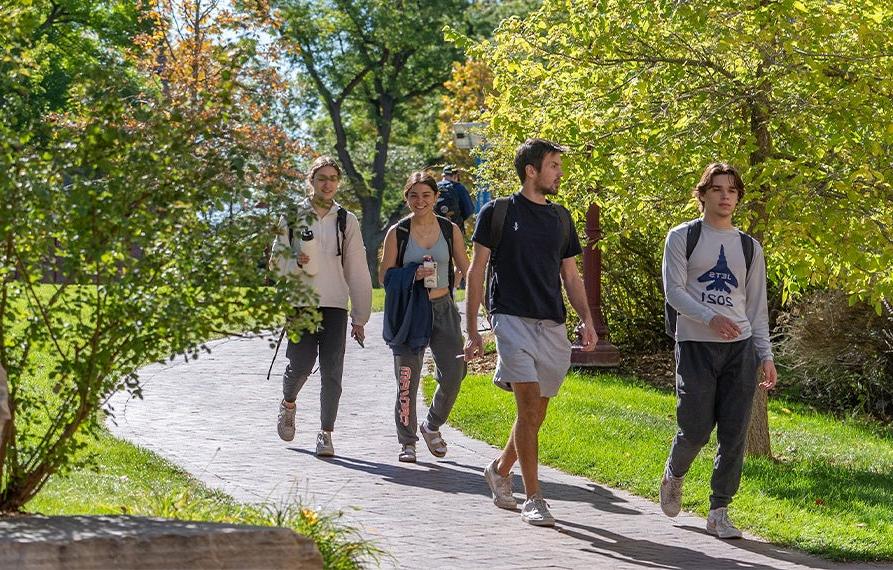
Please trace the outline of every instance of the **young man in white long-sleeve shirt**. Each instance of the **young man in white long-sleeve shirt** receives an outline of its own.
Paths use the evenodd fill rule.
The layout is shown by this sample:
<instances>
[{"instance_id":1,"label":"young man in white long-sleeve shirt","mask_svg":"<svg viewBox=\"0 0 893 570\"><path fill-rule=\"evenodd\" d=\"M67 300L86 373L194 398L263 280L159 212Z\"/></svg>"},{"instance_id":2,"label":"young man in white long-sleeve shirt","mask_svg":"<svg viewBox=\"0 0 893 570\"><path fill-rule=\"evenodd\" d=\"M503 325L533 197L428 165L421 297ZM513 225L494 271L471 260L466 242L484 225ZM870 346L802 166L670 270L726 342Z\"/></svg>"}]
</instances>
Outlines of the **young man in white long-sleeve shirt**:
<instances>
[{"instance_id":1,"label":"young man in white long-sleeve shirt","mask_svg":"<svg viewBox=\"0 0 893 570\"><path fill-rule=\"evenodd\" d=\"M744 184L737 170L726 163L713 163L706 168L693 192L704 217L676 226L667 234L662 269L667 303L678 315L675 325L678 432L674 438L660 487L660 503L665 514L673 518L680 512L683 480L691 464L716 426L718 447L713 469L707 531L721 538L740 538L742 533L728 519L727 508L739 486L752 404L758 373L762 376L761 389L773 389L777 378L769 336L765 258L760 244L733 226L732 215L744 194Z\"/></svg>"},{"instance_id":2,"label":"young man in white long-sleeve shirt","mask_svg":"<svg viewBox=\"0 0 893 570\"><path fill-rule=\"evenodd\" d=\"M319 353L321 380L320 405L320 431L317 436L316 451L317 456L334 456L332 437L340 399L349 300L350 304L351 336L361 342L365 338L364 327L371 315L371 278L366 261L366 252L357 218L353 213L342 211L343 229L339 227L339 212L342 208L334 199L340 182L341 170L337 162L330 157L322 156L314 161L308 172L308 181L313 195L299 202L293 220L283 216L279 222L279 232L273 247L270 263L281 276L293 275L309 282L318 296L317 310L322 314L322 321L317 330L305 332L297 343L289 340L286 353L289 362L283 376L283 399L279 406L277 430L281 440L292 441L295 433L296 398L311 372ZM310 229L316 242L316 272L311 275L302 269L311 259L299 246L303 229Z\"/></svg>"}]
</instances>

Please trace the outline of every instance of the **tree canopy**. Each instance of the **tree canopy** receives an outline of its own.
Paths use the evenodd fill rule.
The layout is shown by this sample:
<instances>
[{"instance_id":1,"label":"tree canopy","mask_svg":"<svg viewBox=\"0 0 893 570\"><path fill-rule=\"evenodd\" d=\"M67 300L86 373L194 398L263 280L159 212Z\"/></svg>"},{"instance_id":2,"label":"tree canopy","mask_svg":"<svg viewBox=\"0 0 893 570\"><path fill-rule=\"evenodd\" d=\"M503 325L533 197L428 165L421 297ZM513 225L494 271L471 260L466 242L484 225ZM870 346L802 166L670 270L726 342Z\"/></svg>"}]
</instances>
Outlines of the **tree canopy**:
<instances>
[{"instance_id":1,"label":"tree canopy","mask_svg":"<svg viewBox=\"0 0 893 570\"><path fill-rule=\"evenodd\" d=\"M889 159L893 137L893 42L889 34L893 11L887 2L870 0L853 4L821 0L662 2L631 0L549 1L527 20L511 19L503 23L492 41L481 42L472 52L489 63L494 73L494 95L490 101L490 173L497 180L509 180L511 148L532 133L556 139L571 148L565 186L567 204L583 206L591 202L595 188L604 212L620 235L638 231L662 233L673 224L696 215L689 193L703 167L714 160L730 161L743 169L748 192L738 212L738 224L762 240L767 252L770 275L787 296L816 283L836 287L881 309L881 299L893 297L893 168Z\"/></svg>"}]
</instances>

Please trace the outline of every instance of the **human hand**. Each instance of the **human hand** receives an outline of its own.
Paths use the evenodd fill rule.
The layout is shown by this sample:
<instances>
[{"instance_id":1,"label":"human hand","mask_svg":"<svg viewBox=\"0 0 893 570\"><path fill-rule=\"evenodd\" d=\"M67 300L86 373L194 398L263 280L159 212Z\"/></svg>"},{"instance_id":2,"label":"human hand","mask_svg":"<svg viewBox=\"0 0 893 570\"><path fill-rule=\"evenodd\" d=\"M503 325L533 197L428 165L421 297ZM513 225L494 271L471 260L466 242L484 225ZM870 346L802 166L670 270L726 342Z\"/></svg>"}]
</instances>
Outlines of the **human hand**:
<instances>
[{"instance_id":1,"label":"human hand","mask_svg":"<svg viewBox=\"0 0 893 570\"><path fill-rule=\"evenodd\" d=\"M424 279L425 277L430 276L435 274L435 269L430 267L425 267L420 264L416 271L415 275L415 279L418 280Z\"/></svg>"},{"instance_id":2,"label":"human hand","mask_svg":"<svg viewBox=\"0 0 893 570\"><path fill-rule=\"evenodd\" d=\"M726 340L731 340L737 338L741 332L740 327L732 320L722 315L716 315L709 321L709 328L722 338Z\"/></svg>"},{"instance_id":3,"label":"human hand","mask_svg":"<svg viewBox=\"0 0 893 570\"><path fill-rule=\"evenodd\" d=\"M582 322L576 329L576 333L579 339L581 349L586 352L594 351L598 341L598 336L594 329L594 326L590 323Z\"/></svg>"},{"instance_id":4,"label":"human hand","mask_svg":"<svg viewBox=\"0 0 893 570\"><path fill-rule=\"evenodd\" d=\"M304 265L308 264L311 258L304 253L302 251L298 256L297 260L299 265L303 266Z\"/></svg>"},{"instance_id":5,"label":"human hand","mask_svg":"<svg viewBox=\"0 0 893 570\"><path fill-rule=\"evenodd\" d=\"M483 355L483 343L481 335L475 331L468 332L468 338L465 344L464 351L466 361L470 361Z\"/></svg>"},{"instance_id":6,"label":"human hand","mask_svg":"<svg viewBox=\"0 0 893 570\"><path fill-rule=\"evenodd\" d=\"M762 388L766 390L770 390L774 388L777 382L777 372L773 360L766 360L761 363L760 369L760 373L762 381L759 385Z\"/></svg>"},{"instance_id":7,"label":"human hand","mask_svg":"<svg viewBox=\"0 0 893 570\"><path fill-rule=\"evenodd\" d=\"M361 346L363 346L363 343L366 339L366 330L364 325L359 325L351 322L350 329L350 338L354 339Z\"/></svg>"}]
</instances>

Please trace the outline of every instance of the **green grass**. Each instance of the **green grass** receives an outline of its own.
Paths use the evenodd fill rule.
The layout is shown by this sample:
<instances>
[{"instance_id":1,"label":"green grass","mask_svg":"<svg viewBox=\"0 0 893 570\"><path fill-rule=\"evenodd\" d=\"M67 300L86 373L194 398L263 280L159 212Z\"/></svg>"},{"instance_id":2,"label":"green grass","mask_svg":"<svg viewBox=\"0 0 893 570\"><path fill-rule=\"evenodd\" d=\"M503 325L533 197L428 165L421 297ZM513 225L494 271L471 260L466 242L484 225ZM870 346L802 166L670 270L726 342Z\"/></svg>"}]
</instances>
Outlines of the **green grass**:
<instances>
[{"instance_id":1,"label":"green grass","mask_svg":"<svg viewBox=\"0 0 893 570\"><path fill-rule=\"evenodd\" d=\"M67 472L52 475L45 486L23 509L29 512L50 515L82 515L123 514L242 524L288 527L314 540L323 556L325 568L346 569L374 565L386 555L374 545L363 539L357 531L340 520L340 513L324 513L302 506L299 497L290 503L279 505L250 505L238 503L223 493L209 489L186 473L155 454L114 437L105 428L100 428L95 438L85 435L78 436L86 446L78 452L77 458L82 465ZM37 400L45 403L45 413L38 417L47 421L60 402L48 373L55 364L55 353L48 347L32 354L38 365L34 374L20 380L34 390ZM48 297L52 292L52 286L44 286L40 290Z\"/></svg>"},{"instance_id":2,"label":"green grass","mask_svg":"<svg viewBox=\"0 0 893 570\"><path fill-rule=\"evenodd\" d=\"M340 513L324 513L302 506L298 500L282 505L252 505L240 504L221 492L210 490L184 472L152 453L115 438L103 430L96 441L89 444L85 452L94 458L91 468L52 477L45 488L25 507L28 511L51 515L78 515L123 514L170 518L174 519L268 526L281 526L290 528L314 540L323 556L325 567L333 569L351 569L382 560L384 553L362 538L356 530L340 521Z\"/></svg>"},{"instance_id":3,"label":"green grass","mask_svg":"<svg viewBox=\"0 0 893 570\"><path fill-rule=\"evenodd\" d=\"M788 402L770 400L769 419L775 459L746 459L741 487L730 510L736 524L776 544L795 547L825 557L837 559L893 560L893 430L866 422L837 419ZM540 436L540 460L549 465L657 501L657 486L676 427L674 395L631 380L608 374L585 375L571 374L552 403ZM514 417L514 404L511 394L493 387L490 376L468 376L449 422L471 436L498 446L504 445ZM686 479L683 508L706 516L715 439L711 439L693 465ZM433 381L429 377L424 387L430 398Z\"/></svg>"}]
</instances>

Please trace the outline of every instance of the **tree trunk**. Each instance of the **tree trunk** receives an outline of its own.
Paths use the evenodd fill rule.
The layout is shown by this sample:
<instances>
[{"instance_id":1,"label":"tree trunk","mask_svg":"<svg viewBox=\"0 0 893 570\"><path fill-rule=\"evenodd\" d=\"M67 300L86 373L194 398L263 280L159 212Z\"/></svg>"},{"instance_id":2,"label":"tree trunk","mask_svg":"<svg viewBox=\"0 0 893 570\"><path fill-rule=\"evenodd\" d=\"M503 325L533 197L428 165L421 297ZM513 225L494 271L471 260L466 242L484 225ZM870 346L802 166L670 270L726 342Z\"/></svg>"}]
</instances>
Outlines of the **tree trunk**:
<instances>
[{"instance_id":1,"label":"tree trunk","mask_svg":"<svg viewBox=\"0 0 893 570\"><path fill-rule=\"evenodd\" d=\"M750 166L754 167L766 161L771 154L772 145L771 134L768 128L769 114L768 85L764 82L750 102L750 122L751 132L756 140L756 148L750 156ZM754 397L750 423L746 443L746 455L772 457L768 425L768 393L757 385ZM766 228L768 213L765 208L765 198L771 190L768 185L761 185L761 199L756 201L754 207L757 219L754 227ZM753 235L758 241L762 241L763 234L762 230L753 231ZM755 381L759 382L759 372Z\"/></svg>"},{"instance_id":2,"label":"tree trunk","mask_svg":"<svg viewBox=\"0 0 893 570\"><path fill-rule=\"evenodd\" d=\"M768 423L768 413L767 409L768 397L767 391L761 388L757 387L754 397L752 412L746 442L746 455L753 456L772 457L771 444Z\"/></svg>"}]
</instances>

